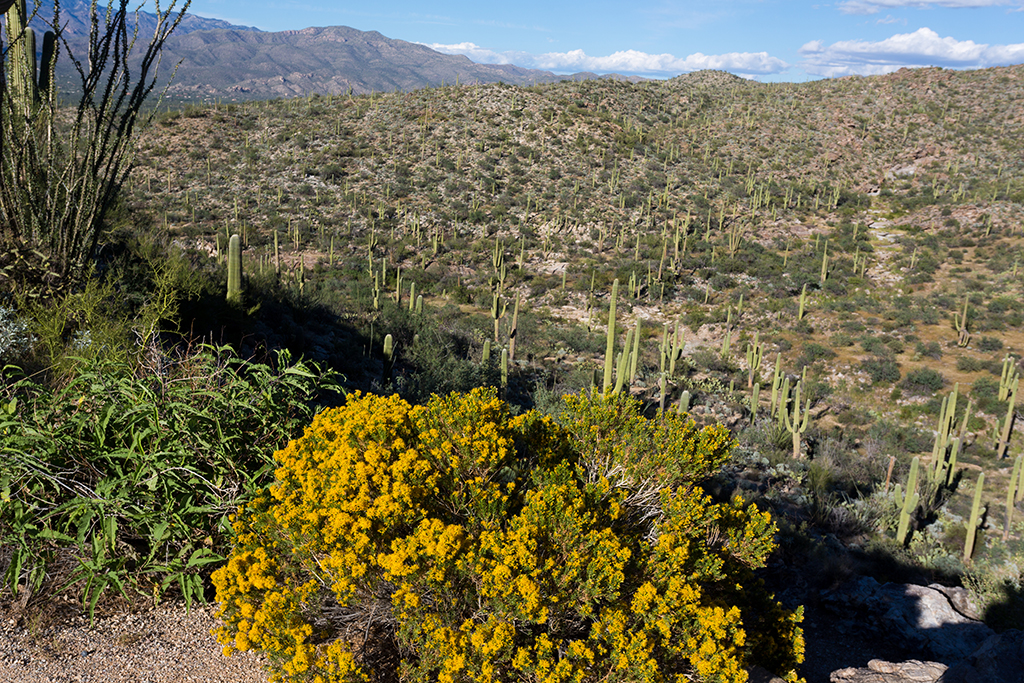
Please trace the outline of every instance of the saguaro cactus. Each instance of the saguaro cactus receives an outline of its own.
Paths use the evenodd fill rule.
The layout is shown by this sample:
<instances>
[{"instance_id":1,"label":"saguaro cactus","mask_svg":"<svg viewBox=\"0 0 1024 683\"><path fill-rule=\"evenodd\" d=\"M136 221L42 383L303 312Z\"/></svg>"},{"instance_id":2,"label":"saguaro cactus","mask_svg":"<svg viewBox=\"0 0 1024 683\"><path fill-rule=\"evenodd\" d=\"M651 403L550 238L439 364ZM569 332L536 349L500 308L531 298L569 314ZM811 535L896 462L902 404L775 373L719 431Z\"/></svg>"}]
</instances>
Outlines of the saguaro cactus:
<instances>
[{"instance_id":1,"label":"saguaro cactus","mask_svg":"<svg viewBox=\"0 0 1024 683\"><path fill-rule=\"evenodd\" d=\"M1006 501L1006 517L1003 538L1004 542L1008 540L1011 528L1013 512L1017 495L1017 488L1018 482L1024 462L1024 456L1018 456L1014 463L1011 476L1008 485L1008 489Z\"/></svg>"},{"instance_id":2,"label":"saguaro cactus","mask_svg":"<svg viewBox=\"0 0 1024 683\"><path fill-rule=\"evenodd\" d=\"M392 377L395 355L393 338L391 334L387 334L384 339L383 346L383 373L382 378L384 386L390 385L392 381Z\"/></svg>"},{"instance_id":3,"label":"saguaro cactus","mask_svg":"<svg viewBox=\"0 0 1024 683\"><path fill-rule=\"evenodd\" d=\"M980 517L981 501L984 484L985 474L981 472L978 478L975 491L970 518L967 529L967 533L963 558L965 562L970 560L973 552L977 529Z\"/></svg>"},{"instance_id":4,"label":"saguaro cactus","mask_svg":"<svg viewBox=\"0 0 1024 683\"><path fill-rule=\"evenodd\" d=\"M1009 389L1007 398L1008 404L1007 413L1002 423L1002 427L1000 439L997 448L997 457L1001 459L1005 456L1012 432L1015 415L1015 404L1019 388L1020 378L1016 377Z\"/></svg>"},{"instance_id":5,"label":"saguaro cactus","mask_svg":"<svg viewBox=\"0 0 1024 683\"><path fill-rule=\"evenodd\" d=\"M37 40L34 30L27 26L28 14L25 0L6 0L0 3L0 10L4 10L9 34L12 41L9 47L9 52L12 99L26 116L31 116L41 99L49 96L53 70L57 53L57 43L55 35L52 31L44 32L41 58L37 70L36 57Z\"/></svg>"},{"instance_id":6,"label":"saguaro cactus","mask_svg":"<svg viewBox=\"0 0 1024 683\"><path fill-rule=\"evenodd\" d=\"M240 237L236 234L232 234L229 240L228 249L228 270L227 293L226 298L229 304L240 305L242 301L242 273L241 250Z\"/></svg>"},{"instance_id":7,"label":"saguaro cactus","mask_svg":"<svg viewBox=\"0 0 1024 683\"><path fill-rule=\"evenodd\" d=\"M613 282L610 300L604 372L602 388L602 392L608 392L612 387L615 341L615 318L616 300L620 281L616 278Z\"/></svg>"},{"instance_id":8,"label":"saguaro cactus","mask_svg":"<svg viewBox=\"0 0 1024 683\"><path fill-rule=\"evenodd\" d=\"M779 406L783 416L786 429L792 434L793 442L793 459L799 458L802 435L805 433L808 425L809 417L810 400L808 399L805 406L801 410L801 383L797 382L795 389L791 416L789 410L786 410L784 406Z\"/></svg>"},{"instance_id":9,"label":"saguaro cactus","mask_svg":"<svg viewBox=\"0 0 1024 683\"><path fill-rule=\"evenodd\" d=\"M967 320L968 306L968 301L965 297L962 313L954 312L954 324L958 332L958 336L957 345L962 348L968 346L971 336L968 330Z\"/></svg>"},{"instance_id":10,"label":"saguaro cactus","mask_svg":"<svg viewBox=\"0 0 1024 683\"><path fill-rule=\"evenodd\" d=\"M906 496L903 499L899 518L899 522L897 532L897 542L901 544L905 543L909 528L911 517L919 502L919 495L917 491L917 483L919 467L919 458L915 457L912 461L911 468L907 484Z\"/></svg>"},{"instance_id":11,"label":"saguaro cactus","mask_svg":"<svg viewBox=\"0 0 1024 683\"><path fill-rule=\"evenodd\" d=\"M1015 359L1011 356L1004 358L1002 367L998 395L998 400L1003 401L1007 400L1012 388L1019 378L1019 374L1015 368Z\"/></svg>"},{"instance_id":12,"label":"saguaro cactus","mask_svg":"<svg viewBox=\"0 0 1024 683\"><path fill-rule=\"evenodd\" d=\"M759 343L759 330L755 335L753 342L748 344L746 350L746 360L748 367L748 388L752 388L754 384L754 379L757 372L760 367L762 358L762 349Z\"/></svg>"}]
</instances>

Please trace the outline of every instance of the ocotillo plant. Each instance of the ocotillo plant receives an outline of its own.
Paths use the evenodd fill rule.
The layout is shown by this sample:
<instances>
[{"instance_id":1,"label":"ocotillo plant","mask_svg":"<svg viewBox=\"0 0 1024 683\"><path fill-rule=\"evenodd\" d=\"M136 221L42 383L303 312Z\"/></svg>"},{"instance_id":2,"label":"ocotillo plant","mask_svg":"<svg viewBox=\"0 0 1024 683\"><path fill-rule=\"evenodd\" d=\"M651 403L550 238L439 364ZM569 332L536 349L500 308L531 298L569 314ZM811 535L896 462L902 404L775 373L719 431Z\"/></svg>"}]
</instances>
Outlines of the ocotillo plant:
<instances>
[{"instance_id":1,"label":"ocotillo plant","mask_svg":"<svg viewBox=\"0 0 1024 683\"><path fill-rule=\"evenodd\" d=\"M978 478L975 490L970 517L968 524L963 558L965 562L969 561L973 553L977 527L980 519L981 501L985 477L985 472L980 472Z\"/></svg>"},{"instance_id":2,"label":"ocotillo plant","mask_svg":"<svg viewBox=\"0 0 1024 683\"><path fill-rule=\"evenodd\" d=\"M242 302L242 266L240 237L236 234L232 234L229 240L228 247L228 269L227 292L226 298L228 303L234 305L240 305Z\"/></svg>"},{"instance_id":3,"label":"ocotillo plant","mask_svg":"<svg viewBox=\"0 0 1024 683\"><path fill-rule=\"evenodd\" d=\"M898 543L904 544L906 540L912 515L918 504L919 500L919 495L917 491L917 484L919 465L919 458L915 457L912 461L911 468L907 484L906 495L903 501L900 512L896 538Z\"/></svg>"},{"instance_id":4,"label":"ocotillo plant","mask_svg":"<svg viewBox=\"0 0 1024 683\"><path fill-rule=\"evenodd\" d=\"M105 229L105 218L131 173L136 125L145 119L139 113L155 84L155 67L165 40L183 18L184 10L174 15L175 0L156 11L156 26L147 45L123 38L133 33L127 0L111 3L109 8L92 5L86 21L92 26L85 54L75 55L78 82L69 90L77 93L78 105L61 109L61 116L53 116L59 106L52 87L39 99L34 76L36 57L31 35L25 29L25 0L5 3L12 45L6 46L12 82L2 88L0 126L0 237L5 243L22 244L41 253L50 263L54 274L74 279L85 274ZM62 35L52 40L44 37L43 85L51 84L58 45L65 44ZM57 32L67 23L60 13L60 3L46 3L52 10L51 27Z\"/></svg>"},{"instance_id":5,"label":"ocotillo plant","mask_svg":"<svg viewBox=\"0 0 1024 683\"><path fill-rule=\"evenodd\" d=\"M602 392L607 393L612 387L615 340L615 316L616 302L619 285L619 281L617 278L613 281L609 307L609 315L607 331L607 338Z\"/></svg>"},{"instance_id":6,"label":"ocotillo plant","mask_svg":"<svg viewBox=\"0 0 1024 683\"><path fill-rule=\"evenodd\" d=\"M792 411L792 417L790 411L781 406L780 409L783 415L786 429L791 433L793 440L793 458L796 459L800 457L800 448L802 436L806 431L808 425L810 410L810 399L806 400L806 405L801 409L800 399L801 383L797 382L795 389Z\"/></svg>"}]
</instances>

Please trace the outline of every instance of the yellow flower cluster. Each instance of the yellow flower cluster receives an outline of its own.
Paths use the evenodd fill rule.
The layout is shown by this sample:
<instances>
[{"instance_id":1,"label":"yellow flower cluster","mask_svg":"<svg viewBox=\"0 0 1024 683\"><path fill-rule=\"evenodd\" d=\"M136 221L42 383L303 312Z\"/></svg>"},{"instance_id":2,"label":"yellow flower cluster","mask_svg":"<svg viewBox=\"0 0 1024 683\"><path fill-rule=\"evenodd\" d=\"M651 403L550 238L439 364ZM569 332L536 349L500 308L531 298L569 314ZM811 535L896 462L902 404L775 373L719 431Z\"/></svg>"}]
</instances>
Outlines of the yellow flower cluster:
<instances>
[{"instance_id":1,"label":"yellow flower cluster","mask_svg":"<svg viewBox=\"0 0 1024 683\"><path fill-rule=\"evenodd\" d=\"M760 661L794 681L803 650L798 614L786 611L762 591L743 590L771 550L775 527L768 514L738 503L716 504L692 485L727 459L731 443L724 428L699 428L672 415L648 421L630 399L593 395L569 398L559 422L532 412L515 417L491 390L477 390L413 407L398 398L353 394L344 407L318 415L302 437L277 453L276 484L235 516L236 546L227 564L213 574L225 626L216 633L226 652L256 648L272 657L275 681L366 681L371 653L390 646L403 664L388 674L397 680L491 683L525 680L554 683L618 680L645 681L698 680L743 683L746 665ZM656 490L657 515L630 509L637 486Z\"/></svg>"}]
</instances>

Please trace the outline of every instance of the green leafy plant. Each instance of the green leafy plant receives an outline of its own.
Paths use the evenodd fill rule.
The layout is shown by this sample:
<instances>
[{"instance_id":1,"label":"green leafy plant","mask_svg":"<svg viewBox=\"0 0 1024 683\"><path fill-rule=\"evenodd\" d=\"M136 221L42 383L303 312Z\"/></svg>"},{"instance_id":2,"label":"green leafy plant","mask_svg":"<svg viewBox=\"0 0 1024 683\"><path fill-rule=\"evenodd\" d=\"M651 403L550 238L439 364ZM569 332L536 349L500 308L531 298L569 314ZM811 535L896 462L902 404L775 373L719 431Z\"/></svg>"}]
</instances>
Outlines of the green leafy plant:
<instances>
[{"instance_id":1,"label":"green leafy plant","mask_svg":"<svg viewBox=\"0 0 1024 683\"><path fill-rule=\"evenodd\" d=\"M4 568L4 585L15 593L27 585L39 589L49 562L58 553L75 557L79 568L67 581L82 582L86 605L92 610L105 589L153 585L158 594L174 586L188 602L204 597L200 568L223 559L230 511L266 483L274 466L266 453L292 437L313 414L312 400L321 392L338 389L335 376L305 362L292 362L286 353L279 355L276 366L243 362L224 348L198 346L140 381L123 362L80 359L75 376L55 390L6 369L0 385L6 408L0 411L0 447L5 457L0 483L0 545L11 549L11 560Z\"/></svg>"}]
</instances>

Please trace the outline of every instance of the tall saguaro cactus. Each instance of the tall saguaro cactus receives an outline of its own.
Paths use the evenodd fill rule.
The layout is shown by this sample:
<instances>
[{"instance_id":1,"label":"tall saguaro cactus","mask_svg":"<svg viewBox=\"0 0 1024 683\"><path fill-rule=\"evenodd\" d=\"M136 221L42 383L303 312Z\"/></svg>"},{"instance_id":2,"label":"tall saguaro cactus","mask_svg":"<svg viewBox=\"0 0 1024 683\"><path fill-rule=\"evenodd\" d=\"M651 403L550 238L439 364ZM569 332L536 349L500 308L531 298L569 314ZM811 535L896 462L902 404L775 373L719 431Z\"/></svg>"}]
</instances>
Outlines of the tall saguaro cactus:
<instances>
[{"instance_id":1,"label":"tall saguaro cactus","mask_svg":"<svg viewBox=\"0 0 1024 683\"><path fill-rule=\"evenodd\" d=\"M754 379L757 372L760 367L762 358L762 348L759 342L759 331L756 331L753 342L747 344L746 355L746 359L748 367L748 388L754 387Z\"/></svg>"},{"instance_id":2,"label":"tall saguaro cactus","mask_svg":"<svg viewBox=\"0 0 1024 683\"><path fill-rule=\"evenodd\" d=\"M35 31L27 25L29 18L25 0L5 0L0 6L5 16L10 43L8 51L9 69L11 80L9 84L12 101L17 111L27 117L31 117L36 110L41 98L48 97L56 55L57 42L53 31L44 32L41 59L37 69L36 57L37 43Z\"/></svg>"},{"instance_id":3,"label":"tall saguaro cactus","mask_svg":"<svg viewBox=\"0 0 1024 683\"><path fill-rule=\"evenodd\" d=\"M610 301L605 360L603 380L602 388L602 392L607 393L612 387L612 381L614 361L616 300L620 281L616 278L613 282Z\"/></svg>"},{"instance_id":4,"label":"tall saguaro cactus","mask_svg":"<svg viewBox=\"0 0 1024 683\"><path fill-rule=\"evenodd\" d=\"M228 270L227 293L226 298L228 302L233 305L240 305L242 301L242 274L241 247L239 235L234 234L229 238L228 253Z\"/></svg>"},{"instance_id":5,"label":"tall saguaro cactus","mask_svg":"<svg viewBox=\"0 0 1024 683\"><path fill-rule=\"evenodd\" d=\"M805 406L801 407L801 383L797 382L795 389L791 416L789 411L784 406L780 406L783 416L784 424L787 430L791 433L793 441L793 459L799 458L801 441L803 435L806 431L808 425L810 410L810 399L807 400Z\"/></svg>"},{"instance_id":6,"label":"tall saguaro cactus","mask_svg":"<svg viewBox=\"0 0 1024 683\"><path fill-rule=\"evenodd\" d=\"M919 502L919 494L917 491L917 485L919 465L919 458L915 457L912 462L908 480L906 494L902 502L899 518L897 533L897 542L901 545L905 543L909 530L911 520L913 513Z\"/></svg>"}]
</instances>

